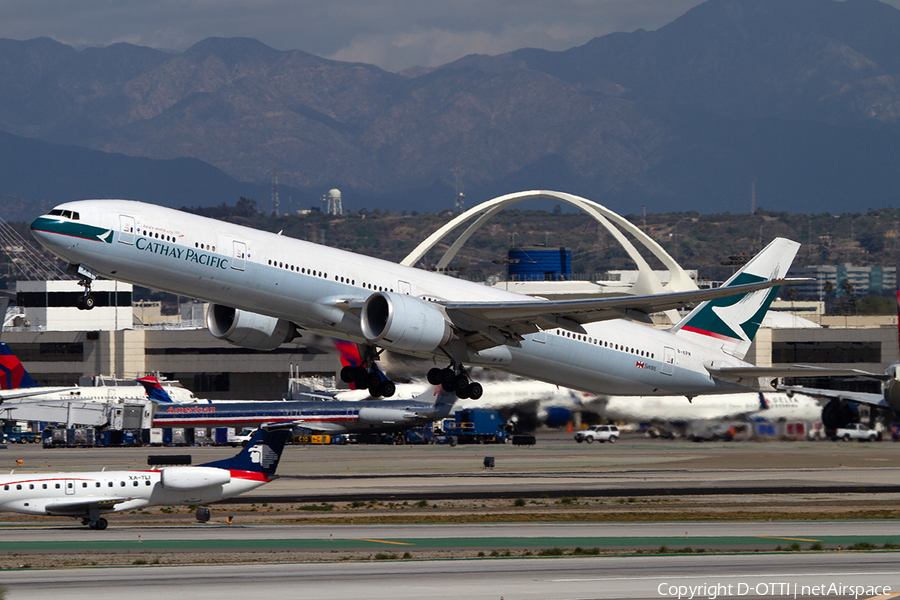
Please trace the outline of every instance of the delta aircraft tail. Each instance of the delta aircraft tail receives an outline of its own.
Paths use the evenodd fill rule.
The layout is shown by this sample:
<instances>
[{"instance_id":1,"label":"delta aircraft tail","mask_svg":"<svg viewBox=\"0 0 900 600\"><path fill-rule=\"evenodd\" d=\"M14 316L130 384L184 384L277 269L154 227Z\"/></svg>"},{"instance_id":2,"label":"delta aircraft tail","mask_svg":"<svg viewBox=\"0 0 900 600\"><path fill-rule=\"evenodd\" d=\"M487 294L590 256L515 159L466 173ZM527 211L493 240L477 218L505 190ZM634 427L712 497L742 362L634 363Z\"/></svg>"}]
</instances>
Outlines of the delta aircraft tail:
<instances>
[{"instance_id":1,"label":"delta aircraft tail","mask_svg":"<svg viewBox=\"0 0 900 600\"><path fill-rule=\"evenodd\" d=\"M151 376L147 376L135 380L143 386L150 400L157 403L175 403L163 387L156 377Z\"/></svg>"},{"instance_id":2,"label":"delta aircraft tail","mask_svg":"<svg viewBox=\"0 0 900 600\"><path fill-rule=\"evenodd\" d=\"M11 350L7 344L0 342L0 390L13 390L23 388L29 388L38 387L19 360Z\"/></svg>"},{"instance_id":3,"label":"delta aircraft tail","mask_svg":"<svg viewBox=\"0 0 900 600\"><path fill-rule=\"evenodd\" d=\"M779 286L769 289L703 302L670 330L680 337L689 338L699 344L722 351L742 360L747 352L767 311L778 292ZM780 279L785 277L799 248L799 243L783 238L776 238L725 283L725 287L759 282L772 279Z\"/></svg>"}]
</instances>

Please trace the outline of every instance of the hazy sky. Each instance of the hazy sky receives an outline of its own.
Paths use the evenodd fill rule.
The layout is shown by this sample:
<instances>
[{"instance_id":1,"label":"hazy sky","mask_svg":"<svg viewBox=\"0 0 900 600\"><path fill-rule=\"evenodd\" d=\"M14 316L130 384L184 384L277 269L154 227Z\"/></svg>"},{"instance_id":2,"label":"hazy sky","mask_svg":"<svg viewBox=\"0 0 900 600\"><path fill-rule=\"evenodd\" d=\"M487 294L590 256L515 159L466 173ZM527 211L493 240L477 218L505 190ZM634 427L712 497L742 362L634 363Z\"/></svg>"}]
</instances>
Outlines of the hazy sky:
<instances>
[{"instance_id":1,"label":"hazy sky","mask_svg":"<svg viewBox=\"0 0 900 600\"><path fill-rule=\"evenodd\" d=\"M45 36L76 47L100 46L123 42L169 50L182 50L209 36L255 38L278 50L300 49L322 57L370 63L394 71L416 65L436 66L473 53L497 54L529 46L559 51L579 45L594 37L616 31L651 30L666 24L701 0L551 0L381 0L375 3L358 0L89 0L0 0L0 38L23 40Z\"/></svg>"}]
</instances>

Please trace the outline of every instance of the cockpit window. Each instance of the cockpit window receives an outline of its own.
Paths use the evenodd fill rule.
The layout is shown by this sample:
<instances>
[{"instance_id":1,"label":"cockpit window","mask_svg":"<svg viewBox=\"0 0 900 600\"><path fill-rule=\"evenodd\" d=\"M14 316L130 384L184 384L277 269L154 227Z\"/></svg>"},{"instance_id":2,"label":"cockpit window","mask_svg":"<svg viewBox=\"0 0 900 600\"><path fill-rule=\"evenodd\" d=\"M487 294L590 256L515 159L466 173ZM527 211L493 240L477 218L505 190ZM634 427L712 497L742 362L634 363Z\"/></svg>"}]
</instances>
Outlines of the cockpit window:
<instances>
[{"instance_id":1,"label":"cockpit window","mask_svg":"<svg viewBox=\"0 0 900 600\"><path fill-rule=\"evenodd\" d=\"M52 216L61 216L73 220L80 220L80 213L68 210L56 209L52 209L48 214Z\"/></svg>"}]
</instances>

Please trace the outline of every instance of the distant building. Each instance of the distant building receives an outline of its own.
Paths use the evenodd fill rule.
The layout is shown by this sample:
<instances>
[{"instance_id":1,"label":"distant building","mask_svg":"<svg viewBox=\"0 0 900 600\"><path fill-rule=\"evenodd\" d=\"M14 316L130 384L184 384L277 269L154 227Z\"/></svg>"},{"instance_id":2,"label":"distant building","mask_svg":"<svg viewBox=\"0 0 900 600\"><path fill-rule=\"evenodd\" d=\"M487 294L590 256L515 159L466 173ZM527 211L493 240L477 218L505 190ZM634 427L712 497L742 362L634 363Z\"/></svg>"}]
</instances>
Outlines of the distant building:
<instances>
[{"instance_id":1,"label":"distant building","mask_svg":"<svg viewBox=\"0 0 900 600\"><path fill-rule=\"evenodd\" d=\"M834 296L840 298L846 295L842 285L845 280L849 280L853 287L852 295L857 297L869 295L882 295L886 293L891 293L897 289L896 267L856 266L849 263L844 263L837 265L826 265L792 268L788 277L809 278L814 281L792 284L800 297L823 300L826 296L825 283L830 281L834 287Z\"/></svg>"}]
</instances>

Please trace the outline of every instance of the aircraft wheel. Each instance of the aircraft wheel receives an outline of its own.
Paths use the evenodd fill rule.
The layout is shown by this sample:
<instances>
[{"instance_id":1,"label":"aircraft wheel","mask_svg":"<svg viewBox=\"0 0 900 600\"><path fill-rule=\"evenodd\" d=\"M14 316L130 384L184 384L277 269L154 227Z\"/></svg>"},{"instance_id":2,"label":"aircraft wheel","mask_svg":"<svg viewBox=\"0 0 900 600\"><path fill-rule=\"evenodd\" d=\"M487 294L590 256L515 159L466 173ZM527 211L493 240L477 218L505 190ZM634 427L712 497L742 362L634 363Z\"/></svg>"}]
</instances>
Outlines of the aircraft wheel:
<instances>
[{"instance_id":1,"label":"aircraft wheel","mask_svg":"<svg viewBox=\"0 0 900 600\"><path fill-rule=\"evenodd\" d=\"M456 376L453 382L455 389L462 390L466 389L469 385L469 379L465 374L461 374Z\"/></svg>"},{"instance_id":2,"label":"aircraft wheel","mask_svg":"<svg viewBox=\"0 0 900 600\"><path fill-rule=\"evenodd\" d=\"M441 383L441 369L436 367L429 370L427 374L427 379L430 385L437 385Z\"/></svg>"},{"instance_id":3,"label":"aircraft wheel","mask_svg":"<svg viewBox=\"0 0 900 600\"><path fill-rule=\"evenodd\" d=\"M455 391L454 383L452 379L450 382L442 382L441 384L444 390L449 393Z\"/></svg>"},{"instance_id":4,"label":"aircraft wheel","mask_svg":"<svg viewBox=\"0 0 900 600\"><path fill-rule=\"evenodd\" d=\"M108 527L108 522L105 518L101 518L96 521L95 529L100 530L104 530Z\"/></svg>"},{"instance_id":5,"label":"aircraft wheel","mask_svg":"<svg viewBox=\"0 0 900 600\"><path fill-rule=\"evenodd\" d=\"M368 377L368 372L365 367L360 365L360 366L353 367L352 378L354 382L364 380Z\"/></svg>"},{"instance_id":6,"label":"aircraft wheel","mask_svg":"<svg viewBox=\"0 0 900 600\"><path fill-rule=\"evenodd\" d=\"M372 372L367 375L367 383L369 388L376 387L380 386L383 380L378 373Z\"/></svg>"},{"instance_id":7,"label":"aircraft wheel","mask_svg":"<svg viewBox=\"0 0 900 600\"><path fill-rule=\"evenodd\" d=\"M449 368L445 368L440 370L439 383L445 384L445 388L448 391L454 391L451 389L447 389L446 385L454 382L455 378L455 374L453 370Z\"/></svg>"},{"instance_id":8,"label":"aircraft wheel","mask_svg":"<svg viewBox=\"0 0 900 600\"><path fill-rule=\"evenodd\" d=\"M91 294L88 294L83 297L83 302L84 310L92 310L95 306L96 301Z\"/></svg>"},{"instance_id":9,"label":"aircraft wheel","mask_svg":"<svg viewBox=\"0 0 900 600\"><path fill-rule=\"evenodd\" d=\"M483 387L480 383L476 382L472 382L468 387L468 394L470 399L476 400L480 399L484 393Z\"/></svg>"},{"instance_id":10,"label":"aircraft wheel","mask_svg":"<svg viewBox=\"0 0 900 600\"><path fill-rule=\"evenodd\" d=\"M468 387L458 387L456 390L456 394L459 399L465 399L469 398Z\"/></svg>"},{"instance_id":11,"label":"aircraft wheel","mask_svg":"<svg viewBox=\"0 0 900 600\"><path fill-rule=\"evenodd\" d=\"M379 384L368 387L368 391L371 396L376 397L380 397L382 394L381 389L381 385L379 382Z\"/></svg>"},{"instance_id":12,"label":"aircraft wheel","mask_svg":"<svg viewBox=\"0 0 900 600\"><path fill-rule=\"evenodd\" d=\"M350 383L354 381L353 374L354 366L348 365L342 368L340 372L340 376L341 380L345 383Z\"/></svg>"},{"instance_id":13,"label":"aircraft wheel","mask_svg":"<svg viewBox=\"0 0 900 600\"><path fill-rule=\"evenodd\" d=\"M88 526L90 523L90 519L86 518L82 518L81 520L81 524L84 526Z\"/></svg>"},{"instance_id":14,"label":"aircraft wheel","mask_svg":"<svg viewBox=\"0 0 900 600\"><path fill-rule=\"evenodd\" d=\"M381 392L384 397L390 397L394 395L396 391L396 386L393 382L388 380L388 381L383 382L381 388Z\"/></svg>"}]
</instances>

